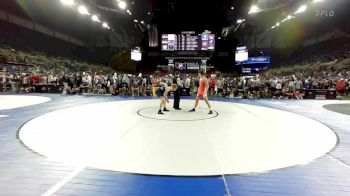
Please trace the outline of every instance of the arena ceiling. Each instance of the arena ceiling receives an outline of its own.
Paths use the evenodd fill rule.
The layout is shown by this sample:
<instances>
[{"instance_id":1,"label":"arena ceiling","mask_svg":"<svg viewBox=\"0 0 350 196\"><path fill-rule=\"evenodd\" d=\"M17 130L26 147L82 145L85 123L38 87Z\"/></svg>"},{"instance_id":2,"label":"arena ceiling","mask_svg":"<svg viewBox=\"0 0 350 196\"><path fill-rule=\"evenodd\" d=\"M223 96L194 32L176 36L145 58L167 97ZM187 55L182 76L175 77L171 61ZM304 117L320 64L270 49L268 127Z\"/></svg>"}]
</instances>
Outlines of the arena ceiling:
<instances>
[{"instance_id":1,"label":"arena ceiling","mask_svg":"<svg viewBox=\"0 0 350 196\"><path fill-rule=\"evenodd\" d=\"M239 17L247 19L244 26L248 28L255 28L257 32L261 32L270 29L278 23L280 23L279 28L274 29L278 31L282 30L286 32L291 31L304 34L305 37L316 34L328 32L343 25L349 21L350 21L350 13L347 9L350 5L350 1L346 0L259 0L259 3L242 3L240 9ZM253 4L258 5L261 10L261 12L254 14L248 14L249 10ZM298 14L294 14L302 5L307 5L307 10ZM293 16L293 20L288 21L282 24L282 21L290 15Z\"/></svg>"},{"instance_id":2,"label":"arena ceiling","mask_svg":"<svg viewBox=\"0 0 350 196\"><path fill-rule=\"evenodd\" d=\"M190 30L200 31L205 30L211 30L215 32L220 33L223 27L236 25L237 19L245 19L246 21L241 27L249 29L256 29L261 32L271 27L290 15L294 14L297 9L304 4L309 5L307 12L304 13L297 17L297 26L305 32L315 32L326 31L333 28L346 19L349 19L349 12L345 9L350 6L350 0L321 0L316 3L312 3L313 0L220 0L204 2L197 0L149 0L154 15L152 22L159 25L159 28L165 33L169 33ZM254 14L248 14L253 5L257 5L260 9L258 13ZM333 17L317 15L322 11L327 12L335 12ZM284 26L288 27L296 25L292 23Z\"/></svg>"},{"instance_id":3,"label":"arena ceiling","mask_svg":"<svg viewBox=\"0 0 350 196\"><path fill-rule=\"evenodd\" d=\"M219 34L223 27L231 26L236 24L237 19L246 19L246 22L239 28L248 30L255 29L259 32L263 31L271 27L284 18L293 13L302 5L306 3L310 3L313 0L218 0L212 1L190 0L125 0L132 15L127 14L125 10L121 11L118 7L117 0L75 0L76 2L85 4L92 12L96 13L107 22L114 30L122 30L128 28L138 28L139 24L133 23L136 18L139 22L144 21L143 29L146 29L146 24L157 24L161 33L177 33L181 31L193 31L200 32L205 30L209 30ZM104 36L105 29L85 18L75 11L61 5L60 0L0 0L0 9L34 21L62 32L68 33L74 36L89 39L89 37ZM293 25L305 32L313 32L326 31L334 27L343 21L349 19L349 13L347 9L350 5L350 0L323 0L296 19L298 24L292 24L280 25L288 28ZM334 17L321 17L317 16L317 11L334 11ZM254 14L247 14L253 5L257 5L262 12Z\"/></svg>"},{"instance_id":4,"label":"arena ceiling","mask_svg":"<svg viewBox=\"0 0 350 196\"><path fill-rule=\"evenodd\" d=\"M106 29L101 28L101 24L92 22L90 17L83 16L77 12L77 7L71 7L65 6L58 0L0 0L0 9L9 13L51 28L58 31L63 32L78 38L86 38L100 36L105 36ZM74 0L76 5L82 5L86 6L91 14L96 14L103 22L106 21L113 30L120 31L130 27L135 28L134 19L145 22L145 26L151 19L152 15L147 13L151 11L147 0L137 0L128 2L128 7L124 10L119 9L118 5L116 0ZM132 15L130 16L126 11L127 9L131 11Z\"/></svg>"},{"instance_id":5,"label":"arena ceiling","mask_svg":"<svg viewBox=\"0 0 350 196\"><path fill-rule=\"evenodd\" d=\"M150 2L154 15L152 22L158 24L164 31L199 30L206 30L221 31L222 28L226 26L234 25L239 18L244 18L248 17L248 12L252 5L259 5L265 15L264 18L268 20L274 20L273 16L277 17L276 12L280 12L281 9L286 9L286 7L291 7L303 0L244 0L246 1L238 0L227 0L205 1L205 2L197 0L150 0ZM267 12L269 16L267 17Z\"/></svg>"},{"instance_id":6,"label":"arena ceiling","mask_svg":"<svg viewBox=\"0 0 350 196\"><path fill-rule=\"evenodd\" d=\"M213 30L214 31L221 28L227 24L227 12L232 5L233 1L229 0L204 1L194 0L150 0L150 2L154 15L152 22L159 25L159 28L166 32L193 31Z\"/></svg>"}]
</instances>

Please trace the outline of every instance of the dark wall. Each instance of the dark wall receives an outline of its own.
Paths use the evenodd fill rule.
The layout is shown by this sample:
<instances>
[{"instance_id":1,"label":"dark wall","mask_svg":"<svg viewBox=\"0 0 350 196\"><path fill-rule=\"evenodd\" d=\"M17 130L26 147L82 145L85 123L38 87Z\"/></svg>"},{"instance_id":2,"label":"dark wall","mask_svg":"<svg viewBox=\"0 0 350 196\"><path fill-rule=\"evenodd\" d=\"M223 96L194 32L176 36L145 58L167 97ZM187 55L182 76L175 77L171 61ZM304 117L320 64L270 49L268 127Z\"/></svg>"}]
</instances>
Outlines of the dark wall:
<instances>
[{"instance_id":1,"label":"dark wall","mask_svg":"<svg viewBox=\"0 0 350 196\"><path fill-rule=\"evenodd\" d=\"M16 25L5 22L0 20L0 43L8 45L18 50L31 51L40 51L48 54L54 56L60 56L69 57L75 59L87 61L93 63L110 64L111 53L108 48L100 48L90 49L73 44L41 33L26 29Z\"/></svg>"},{"instance_id":2,"label":"dark wall","mask_svg":"<svg viewBox=\"0 0 350 196\"><path fill-rule=\"evenodd\" d=\"M44 34L20 27L16 25L7 23L4 21L0 20L0 42L13 46L19 49L34 50L42 51L51 55L73 57L96 63L110 64L112 55L111 48L115 49L124 48L132 48L139 44L140 40L139 34L135 33L139 31L134 26L133 18L127 14L103 10L98 8L89 1L78 1L84 2L92 13L99 13L101 20L107 21L110 26L115 31L103 29L100 24L92 22L90 17L87 17L80 14L73 8L66 7L58 0L0 0L0 11L4 11L9 15L18 17L20 18L42 26L52 31L59 32L67 36L75 38L83 43L84 47L78 46L63 40L52 37ZM114 8L114 2L109 8ZM100 1L95 1L101 3Z\"/></svg>"}]
</instances>

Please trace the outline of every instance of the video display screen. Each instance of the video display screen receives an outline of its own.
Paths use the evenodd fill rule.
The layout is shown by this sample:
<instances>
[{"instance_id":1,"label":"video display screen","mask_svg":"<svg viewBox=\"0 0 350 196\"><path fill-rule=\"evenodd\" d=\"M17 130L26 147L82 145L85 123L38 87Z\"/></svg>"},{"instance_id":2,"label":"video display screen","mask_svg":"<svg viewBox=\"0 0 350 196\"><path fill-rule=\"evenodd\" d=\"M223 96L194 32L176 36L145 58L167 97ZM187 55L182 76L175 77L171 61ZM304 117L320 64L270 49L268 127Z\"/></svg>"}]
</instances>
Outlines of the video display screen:
<instances>
[{"instance_id":1,"label":"video display screen","mask_svg":"<svg viewBox=\"0 0 350 196\"><path fill-rule=\"evenodd\" d=\"M237 64L238 62L238 64L242 62L247 61L249 56L247 47L243 46L241 47L237 47L236 49L235 60Z\"/></svg>"},{"instance_id":2,"label":"video display screen","mask_svg":"<svg viewBox=\"0 0 350 196\"><path fill-rule=\"evenodd\" d=\"M242 73L248 74L252 73L252 68L242 68Z\"/></svg>"},{"instance_id":3,"label":"video display screen","mask_svg":"<svg viewBox=\"0 0 350 196\"><path fill-rule=\"evenodd\" d=\"M271 57L269 56L258 56L256 57L249 57L248 60L244 61L243 64L269 64L271 63L271 59L270 61Z\"/></svg>"},{"instance_id":4,"label":"video display screen","mask_svg":"<svg viewBox=\"0 0 350 196\"><path fill-rule=\"evenodd\" d=\"M141 61L142 59L142 55L141 51L133 49L131 51L131 60L137 61Z\"/></svg>"},{"instance_id":5,"label":"video display screen","mask_svg":"<svg viewBox=\"0 0 350 196\"><path fill-rule=\"evenodd\" d=\"M271 62L271 57L268 50L262 49L249 50L249 53L247 47L243 46L241 47L237 47L236 52L236 65L245 64L245 65L248 64L250 65L255 64L270 64Z\"/></svg>"},{"instance_id":6,"label":"video display screen","mask_svg":"<svg viewBox=\"0 0 350 196\"><path fill-rule=\"evenodd\" d=\"M197 35L191 34L162 34L161 42L161 46L163 51L198 51L196 50L203 51L214 51L215 49L215 34L201 34Z\"/></svg>"}]
</instances>

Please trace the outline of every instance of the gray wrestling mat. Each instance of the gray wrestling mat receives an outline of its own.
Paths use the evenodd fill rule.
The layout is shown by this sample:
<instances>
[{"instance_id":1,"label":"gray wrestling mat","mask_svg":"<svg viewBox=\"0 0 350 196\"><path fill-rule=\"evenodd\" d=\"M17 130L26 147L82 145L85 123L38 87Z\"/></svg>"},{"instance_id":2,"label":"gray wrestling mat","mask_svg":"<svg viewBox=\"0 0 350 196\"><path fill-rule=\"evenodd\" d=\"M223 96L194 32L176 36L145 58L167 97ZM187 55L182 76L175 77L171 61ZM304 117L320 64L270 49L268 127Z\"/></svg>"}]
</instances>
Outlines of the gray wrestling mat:
<instances>
[{"instance_id":1,"label":"gray wrestling mat","mask_svg":"<svg viewBox=\"0 0 350 196\"><path fill-rule=\"evenodd\" d=\"M343 114L350 115L350 104L328 104L330 105L325 105L323 106L324 108L334 112L337 112Z\"/></svg>"}]
</instances>

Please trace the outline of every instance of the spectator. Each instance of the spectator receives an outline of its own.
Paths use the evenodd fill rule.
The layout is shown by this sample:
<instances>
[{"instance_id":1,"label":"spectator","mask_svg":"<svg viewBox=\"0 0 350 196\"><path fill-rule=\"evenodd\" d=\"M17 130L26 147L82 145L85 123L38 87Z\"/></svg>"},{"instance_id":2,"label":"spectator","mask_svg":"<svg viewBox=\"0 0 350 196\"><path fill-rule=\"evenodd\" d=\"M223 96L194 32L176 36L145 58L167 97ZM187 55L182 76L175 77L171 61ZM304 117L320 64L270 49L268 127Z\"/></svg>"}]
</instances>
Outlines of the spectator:
<instances>
[{"instance_id":1,"label":"spectator","mask_svg":"<svg viewBox=\"0 0 350 196\"><path fill-rule=\"evenodd\" d=\"M339 94L341 96L345 95L346 85L346 84L343 78L342 78L336 82L336 86Z\"/></svg>"}]
</instances>

